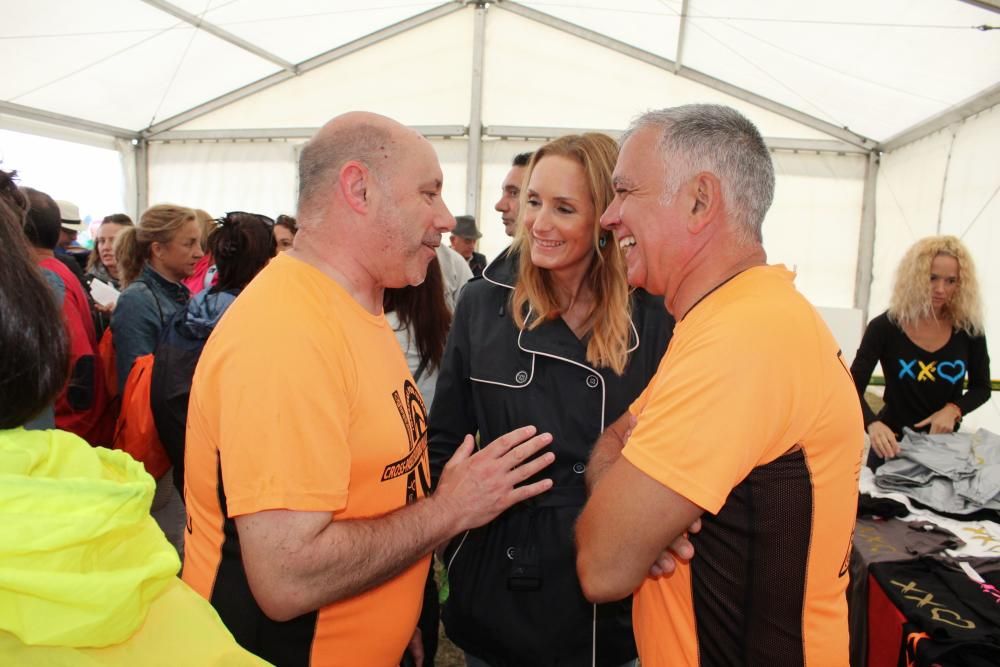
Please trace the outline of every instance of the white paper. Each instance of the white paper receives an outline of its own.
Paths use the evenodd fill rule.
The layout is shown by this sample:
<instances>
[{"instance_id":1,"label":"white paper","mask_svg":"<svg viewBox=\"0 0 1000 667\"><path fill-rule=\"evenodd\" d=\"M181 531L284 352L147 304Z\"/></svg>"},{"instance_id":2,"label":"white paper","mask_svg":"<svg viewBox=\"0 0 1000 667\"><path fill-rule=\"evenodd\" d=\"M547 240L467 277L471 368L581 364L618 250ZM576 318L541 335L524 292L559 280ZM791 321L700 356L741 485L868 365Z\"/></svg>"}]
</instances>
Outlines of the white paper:
<instances>
[{"instance_id":1,"label":"white paper","mask_svg":"<svg viewBox=\"0 0 1000 667\"><path fill-rule=\"evenodd\" d=\"M118 299L120 292L112 286L96 278L91 281L90 288L91 295L96 302L103 306L111 306L115 305Z\"/></svg>"}]
</instances>

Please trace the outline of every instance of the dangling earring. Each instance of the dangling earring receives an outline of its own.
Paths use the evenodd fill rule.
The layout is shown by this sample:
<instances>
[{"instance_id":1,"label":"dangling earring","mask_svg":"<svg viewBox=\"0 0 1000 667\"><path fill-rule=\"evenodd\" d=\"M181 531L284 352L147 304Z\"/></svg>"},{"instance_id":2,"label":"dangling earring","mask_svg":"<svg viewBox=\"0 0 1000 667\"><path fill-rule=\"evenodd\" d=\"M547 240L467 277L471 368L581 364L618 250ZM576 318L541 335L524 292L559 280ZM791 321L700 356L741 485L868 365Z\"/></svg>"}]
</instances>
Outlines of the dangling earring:
<instances>
[{"instance_id":1,"label":"dangling earring","mask_svg":"<svg viewBox=\"0 0 1000 667\"><path fill-rule=\"evenodd\" d=\"M607 236L606 234L599 236L599 248L603 249L607 244Z\"/></svg>"}]
</instances>

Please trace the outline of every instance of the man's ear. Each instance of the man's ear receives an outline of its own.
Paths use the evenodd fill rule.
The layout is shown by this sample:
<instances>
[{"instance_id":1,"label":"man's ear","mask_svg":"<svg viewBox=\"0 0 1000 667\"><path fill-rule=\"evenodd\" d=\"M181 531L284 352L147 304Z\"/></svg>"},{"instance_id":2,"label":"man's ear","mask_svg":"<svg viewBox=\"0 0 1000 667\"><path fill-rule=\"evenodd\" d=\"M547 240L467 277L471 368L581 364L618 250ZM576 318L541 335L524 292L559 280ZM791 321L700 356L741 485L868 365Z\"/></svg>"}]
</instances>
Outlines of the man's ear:
<instances>
[{"instance_id":1,"label":"man's ear","mask_svg":"<svg viewBox=\"0 0 1000 667\"><path fill-rule=\"evenodd\" d=\"M722 191L721 182L717 176L709 172L699 172L692 180L690 184L692 199L692 207L688 225L689 231L694 234L701 232L711 221L718 217L722 207Z\"/></svg>"},{"instance_id":2,"label":"man's ear","mask_svg":"<svg viewBox=\"0 0 1000 667\"><path fill-rule=\"evenodd\" d=\"M371 174L366 166L356 161L349 161L341 167L338 184L342 195L348 206L357 212L363 214L368 212L370 201L368 187L371 181Z\"/></svg>"}]
</instances>

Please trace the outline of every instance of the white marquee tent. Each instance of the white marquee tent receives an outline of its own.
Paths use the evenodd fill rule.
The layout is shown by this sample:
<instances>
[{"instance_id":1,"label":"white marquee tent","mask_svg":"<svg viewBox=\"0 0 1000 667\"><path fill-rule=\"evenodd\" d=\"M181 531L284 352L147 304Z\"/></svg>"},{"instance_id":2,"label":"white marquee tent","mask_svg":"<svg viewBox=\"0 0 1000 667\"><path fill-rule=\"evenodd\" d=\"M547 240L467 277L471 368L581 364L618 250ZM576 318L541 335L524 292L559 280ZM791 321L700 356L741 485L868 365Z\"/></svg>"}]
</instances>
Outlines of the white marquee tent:
<instances>
[{"instance_id":1,"label":"white marquee tent","mask_svg":"<svg viewBox=\"0 0 1000 667\"><path fill-rule=\"evenodd\" d=\"M212 211L293 212L296 190L295 162L299 146L327 119L350 108L377 111L417 128L434 142L445 172L445 198L453 211L475 214L484 234L480 248L490 258L507 244L493 204L511 157L565 132L589 129L619 132L642 110L693 102L718 102L738 108L758 124L772 150L778 176L776 199L763 229L770 260L796 268L799 288L834 321L848 356L853 356L863 320L885 309L896 264L906 248L920 237L941 232L961 236L974 252L987 304L987 329L994 356L1000 358L1000 120L1000 3L996 0L759 0L594 0L421 2L404 0L115 0L85 3L66 0L0 0L0 52L5 67L0 82L0 162L21 172L22 182L71 200L96 217L121 209L133 214L153 203L172 200ZM965 421L1000 432L1000 394Z\"/></svg>"}]
</instances>

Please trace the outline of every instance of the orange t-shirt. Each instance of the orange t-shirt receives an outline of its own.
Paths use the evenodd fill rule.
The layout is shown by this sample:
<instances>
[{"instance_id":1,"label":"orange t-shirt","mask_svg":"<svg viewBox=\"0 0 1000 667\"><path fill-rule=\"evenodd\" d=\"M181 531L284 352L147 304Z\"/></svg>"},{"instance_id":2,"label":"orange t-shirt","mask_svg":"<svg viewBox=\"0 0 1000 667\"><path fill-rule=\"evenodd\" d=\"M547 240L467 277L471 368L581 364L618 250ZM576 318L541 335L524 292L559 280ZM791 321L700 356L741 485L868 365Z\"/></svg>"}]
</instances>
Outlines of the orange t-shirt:
<instances>
[{"instance_id":1,"label":"orange t-shirt","mask_svg":"<svg viewBox=\"0 0 1000 667\"><path fill-rule=\"evenodd\" d=\"M233 517L273 509L330 512L333 521L383 515L423 496L429 484L425 407L386 318L368 313L328 276L300 260L281 254L248 286L224 316L206 345L195 374L188 417L185 490L188 518L183 579L212 603L239 642L247 649L276 664L397 666L418 619L428 564L426 557L393 579L366 592L285 623L270 621L259 610L246 583Z\"/></svg>"},{"instance_id":2,"label":"orange t-shirt","mask_svg":"<svg viewBox=\"0 0 1000 667\"><path fill-rule=\"evenodd\" d=\"M781 266L762 266L741 273L704 298L676 325L674 336L653 380L630 409L639 419L622 455L646 474L706 510L701 533L692 536L696 556L669 576L645 579L635 594L632 616L643 667L691 665L769 664L844 665L848 664L847 566L856 509L863 428L856 392L835 340L818 313L794 288L793 275Z\"/></svg>"}]
</instances>

